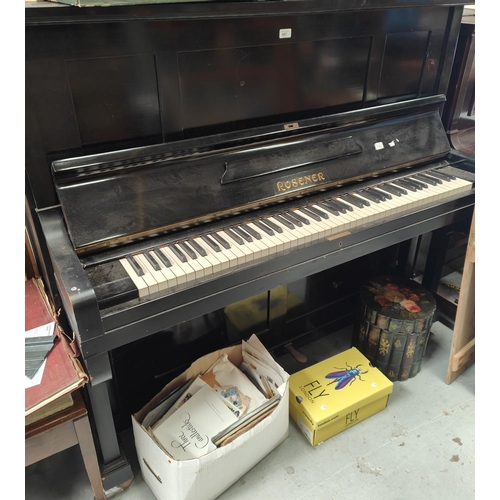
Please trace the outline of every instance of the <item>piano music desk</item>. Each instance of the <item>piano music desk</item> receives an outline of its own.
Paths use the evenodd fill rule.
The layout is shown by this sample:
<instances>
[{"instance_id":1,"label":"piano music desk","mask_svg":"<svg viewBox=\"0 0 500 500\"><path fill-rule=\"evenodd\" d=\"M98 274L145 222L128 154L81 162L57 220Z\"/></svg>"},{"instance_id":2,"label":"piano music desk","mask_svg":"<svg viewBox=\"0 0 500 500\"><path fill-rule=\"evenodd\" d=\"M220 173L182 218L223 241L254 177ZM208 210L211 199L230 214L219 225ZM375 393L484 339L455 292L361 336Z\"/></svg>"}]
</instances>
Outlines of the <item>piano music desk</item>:
<instances>
[{"instance_id":1,"label":"piano music desk","mask_svg":"<svg viewBox=\"0 0 500 500\"><path fill-rule=\"evenodd\" d=\"M94 443L89 422L87 409L79 390L72 393L74 404L68 408L25 427L25 467L30 465L78 444L80 448L85 466L94 495L95 500L106 500L106 496L104 491Z\"/></svg>"}]
</instances>

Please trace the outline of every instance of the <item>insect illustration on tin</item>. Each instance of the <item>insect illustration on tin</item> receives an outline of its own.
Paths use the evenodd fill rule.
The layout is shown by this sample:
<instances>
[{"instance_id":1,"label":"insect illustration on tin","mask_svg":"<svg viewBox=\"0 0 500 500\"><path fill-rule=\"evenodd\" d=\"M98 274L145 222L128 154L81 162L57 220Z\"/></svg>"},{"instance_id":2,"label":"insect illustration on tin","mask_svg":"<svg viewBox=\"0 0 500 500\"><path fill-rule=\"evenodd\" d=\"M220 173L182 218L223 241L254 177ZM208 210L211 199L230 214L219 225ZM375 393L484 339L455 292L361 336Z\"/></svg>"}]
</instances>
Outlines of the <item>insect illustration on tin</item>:
<instances>
[{"instance_id":1,"label":"insect illustration on tin","mask_svg":"<svg viewBox=\"0 0 500 500\"><path fill-rule=\"evenodd\" d=\"M350 385L355 381L357 376L362 381L361 375L368 373L368 370L364 371L361 371L360 368L363 364L360 364L355 367L351 367L346 363L348 369L339 369L339 371L331 372L324 377L328 379L333 379L328 385L338 382L334 390L338 390Z\"/></svg>"}]
</instances>

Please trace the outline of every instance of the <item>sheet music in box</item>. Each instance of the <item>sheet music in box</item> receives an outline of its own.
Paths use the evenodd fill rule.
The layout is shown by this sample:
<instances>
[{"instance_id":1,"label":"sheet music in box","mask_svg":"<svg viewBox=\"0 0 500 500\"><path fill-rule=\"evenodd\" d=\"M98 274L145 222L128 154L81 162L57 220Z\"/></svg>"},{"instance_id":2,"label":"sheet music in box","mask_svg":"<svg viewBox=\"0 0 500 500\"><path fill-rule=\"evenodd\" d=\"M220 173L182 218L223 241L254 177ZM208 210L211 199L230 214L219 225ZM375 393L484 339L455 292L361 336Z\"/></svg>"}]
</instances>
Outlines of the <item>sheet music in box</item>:
<instances>
[{"instance_id":1,"label":"sheet music in box","mask_svg":"<svg viewBox=\"0 0 500 500\"><path fill-rule=\"evenodd\" d=\"M238 420L235 414L212 388L207 385L200 389L176 411L165 419L161 419L153 428L152 433L155 439L171 457L177 460L184 460L201 457L216 448L210 439L217 434Z\"/></svg>"}]
</instances>

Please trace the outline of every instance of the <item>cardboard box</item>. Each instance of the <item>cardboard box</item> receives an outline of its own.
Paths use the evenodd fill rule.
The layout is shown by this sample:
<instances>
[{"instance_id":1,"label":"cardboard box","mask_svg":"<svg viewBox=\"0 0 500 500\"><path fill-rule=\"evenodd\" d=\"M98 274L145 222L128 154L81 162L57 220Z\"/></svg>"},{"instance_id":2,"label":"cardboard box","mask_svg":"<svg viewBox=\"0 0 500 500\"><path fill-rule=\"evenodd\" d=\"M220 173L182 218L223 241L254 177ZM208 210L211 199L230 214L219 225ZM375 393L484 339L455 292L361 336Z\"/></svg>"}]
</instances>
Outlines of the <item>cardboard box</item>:
<instances>
[{"instance_id":1,"label":"cardboard box","mask_svg":"<svg viewBox=\"0 0 500 500\"><path fill-rule=\"evenodd\" d=\"M367 359L360 351L353 347L339 354L291 375L289 380L290 392L290 416L311 444L315 446L382 410L386 407L394 384L376 368L372 367Z\"/></svg>"},{"instance_id":2,"label":"cardboard box","mask_svg":"<svg viewBox=\"0 0 500 500\"><path fill-rule=\"evenodd\" d=\"M289 387L288 380L279 387L278 391L282 397L278 405L272 413L233 441L197 459L177 461L169 457L150 436L142 424L146 416L168 394L185 383L191 378L207 370L218 358L227 353L230 361L239 367L242 361L242 346L238 345L211 353L197 360L183 373L164 387L146 406L132 416L132 423L136 450L143 478L158 500L211 500L216 498L287 438L289 433Z\"/></svg>"}]
</instances>

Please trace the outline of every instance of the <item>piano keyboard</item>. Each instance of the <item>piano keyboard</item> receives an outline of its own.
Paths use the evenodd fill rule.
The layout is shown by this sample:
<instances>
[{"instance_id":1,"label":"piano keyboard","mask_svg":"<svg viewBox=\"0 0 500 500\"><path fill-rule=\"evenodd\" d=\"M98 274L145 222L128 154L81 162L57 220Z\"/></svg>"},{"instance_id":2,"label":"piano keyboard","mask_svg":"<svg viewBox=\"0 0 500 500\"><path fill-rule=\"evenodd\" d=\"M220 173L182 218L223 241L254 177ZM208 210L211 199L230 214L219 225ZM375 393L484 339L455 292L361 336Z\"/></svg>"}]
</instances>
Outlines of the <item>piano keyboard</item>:
<instances>
[{"instance_id":1,"label":"piano keyboard","mask_svg":"<svg viewBox=\"0 0 500 500\"><path fill-rule=\"evenodd\" d=\"M315 242L371 222L409 210L471 189L473 183L436 170L413 174L403 178L381 183L371 187L328 198L322 201L307 204L263 218L258 218L166 245L125 256L120 262L135 286L140 298L144 297L223 272L263 258L272 258L275 254L301 249Z\"/></svg>"}]
</instances>

